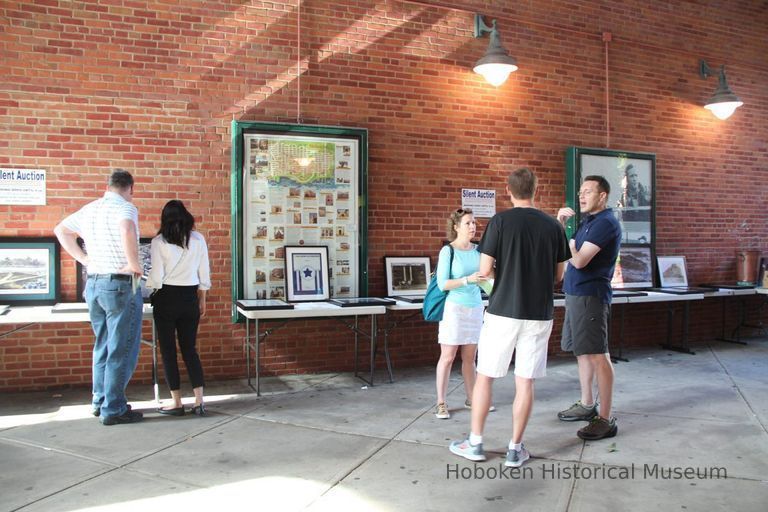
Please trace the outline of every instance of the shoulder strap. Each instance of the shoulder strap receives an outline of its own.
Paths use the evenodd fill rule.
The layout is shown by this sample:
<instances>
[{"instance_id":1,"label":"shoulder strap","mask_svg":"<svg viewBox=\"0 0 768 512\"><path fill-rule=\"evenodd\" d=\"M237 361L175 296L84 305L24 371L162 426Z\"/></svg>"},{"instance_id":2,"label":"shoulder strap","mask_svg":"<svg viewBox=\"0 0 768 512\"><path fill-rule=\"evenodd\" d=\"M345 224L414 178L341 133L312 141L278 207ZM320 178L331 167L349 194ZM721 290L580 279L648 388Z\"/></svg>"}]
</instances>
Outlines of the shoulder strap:
<instances>
[{"instance_id":1,"label":"shoulder strap","mask_svg":"<svg viewBox=\"0 0 768 512\"><path fill-rule=\"evenodd\" d=\"M452 267L452 265L454 257L454 250L453 245L449 244L450 255L449 266L449 279L451 279Z\"/></svg>"}]
</instances>

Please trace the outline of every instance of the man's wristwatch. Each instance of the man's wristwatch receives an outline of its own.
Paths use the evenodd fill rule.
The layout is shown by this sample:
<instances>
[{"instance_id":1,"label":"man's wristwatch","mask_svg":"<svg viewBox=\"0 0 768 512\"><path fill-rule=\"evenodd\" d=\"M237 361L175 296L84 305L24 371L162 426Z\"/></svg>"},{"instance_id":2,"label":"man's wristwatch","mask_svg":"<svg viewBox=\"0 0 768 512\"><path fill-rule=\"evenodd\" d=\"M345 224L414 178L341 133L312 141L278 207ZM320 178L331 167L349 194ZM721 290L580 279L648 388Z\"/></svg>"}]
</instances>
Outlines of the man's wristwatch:
<instances>
[{"instance_id":1,"label":"man's wristwatch","mask_svg":"<svg viewBox=\"0 0 768 512\"><path fill-rule=\"evenodd\" d=\"M464 286L468 286L469 282L468 283L468 278L465 276L463 279L463 284Z\"/></svg>"}]
</instances>

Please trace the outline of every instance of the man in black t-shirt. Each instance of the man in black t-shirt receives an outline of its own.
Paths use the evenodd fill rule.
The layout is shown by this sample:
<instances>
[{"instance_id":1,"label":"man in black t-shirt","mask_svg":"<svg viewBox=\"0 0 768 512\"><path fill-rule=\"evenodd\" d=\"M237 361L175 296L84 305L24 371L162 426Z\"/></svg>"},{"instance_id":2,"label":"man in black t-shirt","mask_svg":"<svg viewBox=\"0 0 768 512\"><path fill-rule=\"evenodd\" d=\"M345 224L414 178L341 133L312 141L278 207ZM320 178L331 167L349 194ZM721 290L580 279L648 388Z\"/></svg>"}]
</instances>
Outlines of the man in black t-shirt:
<instances>
[{"instance_id":1,"label":"man in black t-shirt","mask_svg":"<svg viewBox=\"0 0 768 512\"><path fill-rule=\"evenodd\" d=\"M495 278L478 345L477 378L473 392L471 432L469 438L463 441L454 441L449 447L451 452L473 461L486 460L482 445L482 435L491 401L493 380L507 374L513 353L517 351L515 370L516 393L513 405L513 434L508 449L505 465L509 467L519 467L531 456L522 443L523 434L532 409L534 379L545 376L548 341L552 329L554 284L561 280L570 253L564 231L555 219L535 208L533 202L537 181L535 175L529 169L519 169L510 174L506 189L512 200L513 208L494 216L487 226L479 247L481 253L480 274Z\"/></svg>"}]
</instances>

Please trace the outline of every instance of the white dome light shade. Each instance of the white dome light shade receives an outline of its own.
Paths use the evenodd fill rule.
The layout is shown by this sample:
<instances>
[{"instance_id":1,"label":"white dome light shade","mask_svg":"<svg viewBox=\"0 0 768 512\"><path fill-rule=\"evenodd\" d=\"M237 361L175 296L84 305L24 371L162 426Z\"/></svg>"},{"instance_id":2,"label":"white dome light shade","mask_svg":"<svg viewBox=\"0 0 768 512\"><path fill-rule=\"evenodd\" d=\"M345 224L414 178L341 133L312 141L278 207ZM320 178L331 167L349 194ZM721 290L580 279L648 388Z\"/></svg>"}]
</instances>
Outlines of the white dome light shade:
<instances>
[{"instance_id":1,"label":"white dome light shade","mask_svg":"<svg viewBox=\"0 0 768 512\"><path fill-rule=\"evenodd\" d=\"M504 83L510 74L518 69L517 65L497 63L491 63L489 64L479 64L474 67L474 71L482 76L491 84L496 87L498 87Z\"/></svg>"},{"instance_id":2,"label":"white dome light shade","mask_svg":"<svg viewBox=\"0 0 768 512\"><path fill-rule=\"evenodd\" d=\"M722 120L726 120L734 113L736 109L743 105L743 102L739 101L733 101L729 102L712 103L705 105L705 108L709 110L718 118Z\"/></svg>"}]
</instances>

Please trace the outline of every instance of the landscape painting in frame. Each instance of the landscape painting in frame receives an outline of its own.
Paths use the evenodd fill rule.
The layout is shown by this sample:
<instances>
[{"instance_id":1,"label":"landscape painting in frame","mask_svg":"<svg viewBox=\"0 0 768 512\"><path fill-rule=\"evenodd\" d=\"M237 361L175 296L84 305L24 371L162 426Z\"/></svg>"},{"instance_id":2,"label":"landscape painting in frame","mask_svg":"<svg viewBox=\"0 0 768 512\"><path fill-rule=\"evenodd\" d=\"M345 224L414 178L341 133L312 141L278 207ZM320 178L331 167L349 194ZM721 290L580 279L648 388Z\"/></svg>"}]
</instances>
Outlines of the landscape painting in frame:
<instances>
[{"instance_id":1,"label":"landscape painting in frame","mask_svg":"<svg viewBox=\"0 0 768 512\"><path fill-rule=\"evenodd\" d=\"M650 247L636 247L622 246L616 264L613 278L611 283L613 288L647 288L653 286L653 261Z\"/></svg>"},{"instance_id":2,"label":"landscape painting in frame","mask_svg":"<svg viewBox=\"0 0 768 512\"><path fill-rule=\"evenodd\" d=\"M54 237L20 238L0 238L0 304L11 305L22 305L53 304L59 300L59 283L60 251L58 243Z\"/></svg>"},{"instance_id":3,"label":"landscape painting in frame","mask_svg":"<svg viewBox=\"0 0 768 512\"><path fill-rule=\"evenodd\" d=\"M687 287L688 283L685 258L684 256L657 256L657 263L661 287Z\"/></svg>"}]
</instances>

